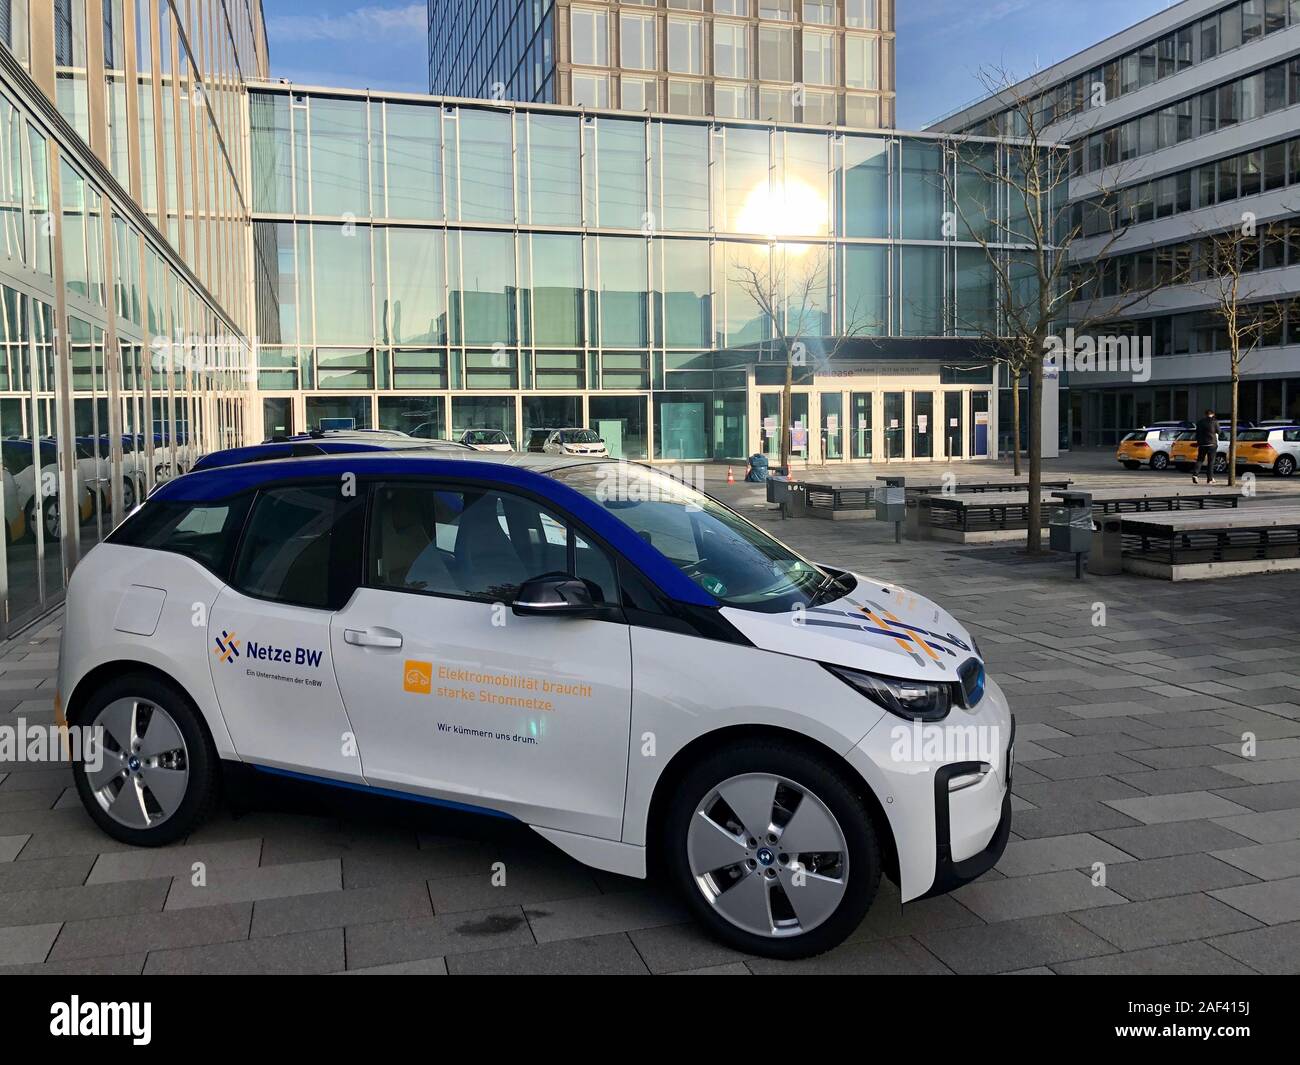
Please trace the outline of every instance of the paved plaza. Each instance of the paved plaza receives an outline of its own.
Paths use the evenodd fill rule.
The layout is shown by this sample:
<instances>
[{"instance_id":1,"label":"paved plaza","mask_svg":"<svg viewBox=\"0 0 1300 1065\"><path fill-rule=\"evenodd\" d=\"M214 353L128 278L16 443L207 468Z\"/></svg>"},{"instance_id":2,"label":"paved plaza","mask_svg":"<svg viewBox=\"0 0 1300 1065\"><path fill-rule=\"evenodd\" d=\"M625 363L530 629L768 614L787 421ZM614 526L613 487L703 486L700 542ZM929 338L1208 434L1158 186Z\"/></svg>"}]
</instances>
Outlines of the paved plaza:
<instances>
[{"instance_id":1,"label":"paved plaza","mask_svg":"<svg viewBox=\"0 0 1300 1065\"><path fill-rule=\"evenodd\" d=\"M1015 546L972 547L894 540L892 526L781 518L766 507L761 487L725 484L726 468L709 469L710 489L808 556L898 583L941 602L975 633L1018 718L1013 835L997 868L953 894L900 907L896 891L886 880L868 918L844 945L814 960L784 963L745 956L707 939L663 886L590 871L528 833L419 809L349 808L330 796L275 792L255 812L224 807L183 845L134 850L109 839L83 814L66 768L0 761L0 971L127 973L252 972L564 973L1280 973L1300 971L1300 573L1176 585L1127 575L1076 581L1068 557L1029 559ZM0 649L0 724L50 723L60 618L55 613ZM1052 462L1048 469L1088 485L1188 482L1183 474L1127 473L1095 451ZM1275 503L1300 486L1264 476L1258 496ZM957 467L958 476L976 480L992 466ZM493 884L494 863L504 863L505 885ZM206 886L193 885L195 862L206 871ZM942 473L934 466L888 472Z\"/></svg>"}]
</instances>

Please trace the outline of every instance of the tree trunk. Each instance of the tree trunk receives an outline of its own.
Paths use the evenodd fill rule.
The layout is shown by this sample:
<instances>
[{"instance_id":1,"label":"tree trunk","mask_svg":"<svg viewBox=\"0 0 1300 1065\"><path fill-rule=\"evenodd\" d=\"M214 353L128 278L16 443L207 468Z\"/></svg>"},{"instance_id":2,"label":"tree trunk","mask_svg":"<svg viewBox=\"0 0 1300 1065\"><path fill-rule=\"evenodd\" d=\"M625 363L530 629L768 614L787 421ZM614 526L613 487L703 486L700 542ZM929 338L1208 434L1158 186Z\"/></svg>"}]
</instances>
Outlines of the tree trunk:
<instances>
[{"instance_id":1,"label":"tree trunk","mask_svg":"<svg viewBox=\"0 0 1300 1065\"><path fill-rule=\"evenodd\" d=\"M1018 477L1021 473L1020 450L1020 437L1021 417L1019 383L1018 376L1010 375L1013 381L1012 394L1012 441L1013 469L1014 475Z\"/></svg>"},{"instance_id":2,"label":"tree trunk","mask_svg":"<svg viewBox=\"0 0 1300 1065\"><path fill-rule=\"evenodd\" d=\"M1231 419L1230 430L1230 443L1228 455L1227 484L1234 487L1237 483L1236 460L1239 402L1240 360L1238 352L1232 352L1230 415ZM1213 474L1213 467L1211 467L1211 477Z\"/></svg>"},{"instance_id":3,"label":"tree trunk","mask_svg":"<svg viewBox=\"0 0 1300 1065\"><path fill-rule=\"evenodd\" d=\"M792 395L793 373L792 353L788 343L785 347L785 379L782 393L780 426L781 438L780 460L782 466L786 467L788 476L792 451L793 424L792 419Z\"/></svg>"},{"instance_id":4,"label":"tree trunk","mask_svg":"<svg viewBox=\"0 0 1300 1065\"><path fill-rule=\"evenodd\" d=\"M1030 408L1028 449L1029 457L1029 495L1027 552L1030 556L1041 554L1041 506L1043 362L1041 357L1034 357L1030 364Z\"/></svg>"}]
</instances>

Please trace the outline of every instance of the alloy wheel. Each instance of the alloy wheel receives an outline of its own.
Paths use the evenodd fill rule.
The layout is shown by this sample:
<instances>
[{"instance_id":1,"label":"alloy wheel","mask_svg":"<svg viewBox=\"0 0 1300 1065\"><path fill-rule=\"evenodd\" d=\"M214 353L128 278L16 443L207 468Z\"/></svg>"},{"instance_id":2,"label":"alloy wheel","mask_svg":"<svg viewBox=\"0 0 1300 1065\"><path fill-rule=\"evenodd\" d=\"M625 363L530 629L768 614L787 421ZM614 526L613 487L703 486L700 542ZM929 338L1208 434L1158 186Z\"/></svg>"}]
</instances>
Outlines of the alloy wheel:
<instances>
[{"instance_id":1,"label":"alloy wheel","mask_svg":"<svg viewBox=\"0 0 1300 1065\"><path fill-rule=\"evenodd\" d=\"M849 870L848 844L838 821L824 802L798 782L774 774L754 773L733 776L714 787L696 807L686 837L689 870L703 897L718 914L737 928L764 937L788 937L807 933L830 918L846 894Z\"/></svg>"},{"instance_id":2,"label":"alloy wheel","mask_svg":"<svg viewBox=\"0 0 1300 1065\"><path fill-rule=\"evenodd\" d=\"M187 794L189 778L189 758L184 739L176 723L164 708L149 700L128 697L115 700L101 710L92 723L93 728L102 728L102 766L97 770L85 769L87 783L102 809L118 823L133 829L146 829L158 826L175 814Z\"/></svg>"}]
</instances>

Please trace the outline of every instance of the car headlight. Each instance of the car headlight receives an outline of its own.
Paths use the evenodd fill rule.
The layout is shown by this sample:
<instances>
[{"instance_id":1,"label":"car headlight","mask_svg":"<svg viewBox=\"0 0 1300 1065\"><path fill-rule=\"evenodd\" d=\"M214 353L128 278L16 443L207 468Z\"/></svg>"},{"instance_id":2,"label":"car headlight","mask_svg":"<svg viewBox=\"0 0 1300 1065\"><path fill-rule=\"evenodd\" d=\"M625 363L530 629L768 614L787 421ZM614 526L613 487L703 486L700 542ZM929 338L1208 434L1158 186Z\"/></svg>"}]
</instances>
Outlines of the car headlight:
<instances>
[{"instance_id":1,"label":"car headlight","mask_svg":"<svg viewBox=\"0 0 1300 1065\"><path fill-rule=\"evenodd\" d=\"M862 694L890 713L909 721L935 722L946 718L954 702L954 685L950 682L935 682L886 677L852 669L827 665L828 670Z\"/></svg>"}]
</instances>

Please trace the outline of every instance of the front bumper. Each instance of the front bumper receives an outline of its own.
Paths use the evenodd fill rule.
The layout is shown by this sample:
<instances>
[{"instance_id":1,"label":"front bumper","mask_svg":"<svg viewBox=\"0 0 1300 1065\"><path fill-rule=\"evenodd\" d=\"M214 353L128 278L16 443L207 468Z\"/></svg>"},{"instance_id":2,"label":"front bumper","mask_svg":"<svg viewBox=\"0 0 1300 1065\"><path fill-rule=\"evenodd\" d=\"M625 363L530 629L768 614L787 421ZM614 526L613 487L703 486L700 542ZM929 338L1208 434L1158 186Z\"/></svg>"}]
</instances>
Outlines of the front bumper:
<instances>
[{"instance_id":1,"label":"front bumper","mask_svg":"<svg viewBox=\"0 0 1300 1065\"><path fill-rule=\"evenodd\" d=\"M999 686L990 677L986 693L977 710L951 717L941 725L926 726L919 734L914 726L887 714L846 756L879 801L893 837L901 901L905 902L947 891L984 873L996 863L1005 848L1010 833L1010 769L1013 757L1014 719Z\"/></svg>"}]
</instances>

